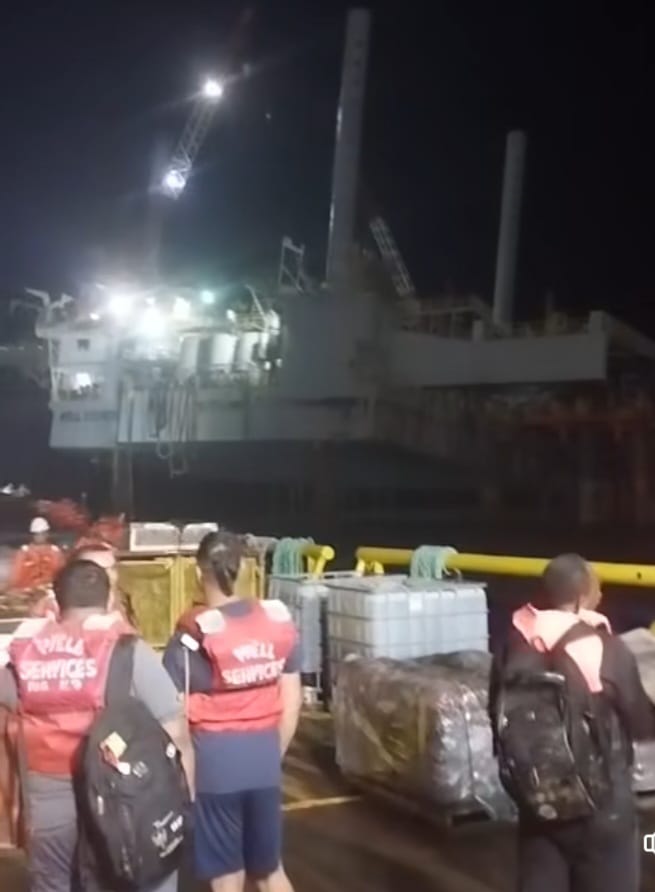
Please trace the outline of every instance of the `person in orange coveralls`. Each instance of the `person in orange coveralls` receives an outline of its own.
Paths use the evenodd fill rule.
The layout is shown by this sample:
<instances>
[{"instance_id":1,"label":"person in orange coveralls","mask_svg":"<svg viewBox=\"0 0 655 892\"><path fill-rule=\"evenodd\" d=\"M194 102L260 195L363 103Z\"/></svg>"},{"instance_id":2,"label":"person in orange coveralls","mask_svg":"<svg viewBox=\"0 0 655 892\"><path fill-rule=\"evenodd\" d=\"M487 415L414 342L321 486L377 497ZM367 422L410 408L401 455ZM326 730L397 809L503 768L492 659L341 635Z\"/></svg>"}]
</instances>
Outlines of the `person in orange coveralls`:
<instances>
[{"instance_id":1,"label":"person in orange coveralls","mask_svg":"<svg viewBox=\"0 0 655 892\"><path fill-rule=\"evenodd\" d=\"M46 588L50 588L56 575L65 563L64 557L59 547L49 542L50 527L47 520L41 517L37 517L32 520L30 527L32 542L22 546L16 555L8 588L21 591L32 591Z\"/></svg>"},{"instance_id":2,"label":"person in orange coveralls","mask_svg":"<svg viewBox=\"0 0 655 892\"><path fill-rule=\"evenodd\" d=\"M122 615L132 626L136 628L136 621L129 597L120 591L118 583L118 573L115 549L109 543L97 543L75 549L70 555L68 563L81 560L90 561L103 568L107 573L110 583L110 600L109 609L119 611ZM30 612L31 617L58 619L58 607L54 593L48 593L35 604Z\"/></svg>"}]
</instances>

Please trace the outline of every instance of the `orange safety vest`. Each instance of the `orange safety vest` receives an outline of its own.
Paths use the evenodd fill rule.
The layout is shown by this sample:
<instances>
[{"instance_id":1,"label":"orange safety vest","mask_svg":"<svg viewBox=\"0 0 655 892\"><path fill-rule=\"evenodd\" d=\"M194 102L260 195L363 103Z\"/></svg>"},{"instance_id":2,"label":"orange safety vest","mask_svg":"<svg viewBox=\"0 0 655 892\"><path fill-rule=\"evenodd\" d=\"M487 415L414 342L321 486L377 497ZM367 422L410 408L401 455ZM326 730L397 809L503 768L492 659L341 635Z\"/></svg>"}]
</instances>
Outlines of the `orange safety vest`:
<instances>
[{"instance_id":1,"label":"orange safety vest","mask_svg":"<svg viewBox=\"0 0 655 892\"><path fill-rule=\"evenodd\" d=\"M42 544L32 543L24 546L17 552L13 566L10 587L22 591L28 591L51 586L55 577L64 564L65 560L62 552L56 545L48 543Z\"/></svg>"},{"instance_id":2,"label":"orange safety vest","mask_svg":"<svg viewBox=\"0 0 655 892\"><path fill-rule=\"evenodd\" d=\"M234 617L227 615L219 609L206 609L195 616L195 622L201 634L201 644L213 668L214 690L209 694L191 694L188 706L188 718L193 730L221 732L228 731L255 731L273 729L278 725L282 710L280 683L285 664L297 641L297 632L287 608L281 601L253 602L253 608L247 615Z\"/></svg>"},{"instance_id":3,"label":"orange safety vest","mask_svg":"<svg viewBox=\"0 0 655 892\"><path fill-rule=\"evenodd\" d=\"M67 778L73 774L80 747L95 717L105 704L106 685L111 658L117 641L122 636L134 632L118 613L93 615L82 623L36 619L23 622L14 635L9 648L10 660L17 676L20 716L28 770Z\"/></svg>"},{"instance_id":4,"label":"orange safety vest","mask_svg":"<svg viewBox=\"0 0 655 892\"><path fill-rule=\"evenodd\" d=\"M570 629L581 621L585 622L590 626L589 635L568 643L564 649L572 660L576 663L586 681L591 693L601 693L603 688L600 674L603 654L603 643L597 629L603 627L609 631L609 621L601 614L587 610L576 613L558 610L539 610L528 604L513 613L513 625L531 647L542 653L550 652L558 642Z\"/></svg>"}]
</instances>

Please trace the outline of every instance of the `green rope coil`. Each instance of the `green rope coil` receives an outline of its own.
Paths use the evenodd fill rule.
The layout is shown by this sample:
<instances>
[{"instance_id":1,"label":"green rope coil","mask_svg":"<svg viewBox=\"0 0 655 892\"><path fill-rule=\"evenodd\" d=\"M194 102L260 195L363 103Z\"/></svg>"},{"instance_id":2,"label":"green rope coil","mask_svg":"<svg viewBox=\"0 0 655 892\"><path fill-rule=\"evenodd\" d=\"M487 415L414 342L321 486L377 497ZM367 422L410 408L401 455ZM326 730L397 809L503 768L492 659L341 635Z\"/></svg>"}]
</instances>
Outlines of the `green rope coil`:
<instances>
[{"instance_id":1,"label":"green rope coil","mask_svg":"<svg viewBox=\"0 0 655 892\"><path fill-rule=\"evenodd\" d=\"M302 575L305 571L303 554L304 548L308 545L314 544L314 540L310 538L283 538L277 544L274 550L272 560L272 574L281 576Z\"/></svg>"},{"instance_id":2,"label":"green rope coil","mask_svg":"<svg viewBox=\"0 0 655 892\"><path fill-rule=\"evenodd\" d=\"M422 545L413 552L410 564L410 577L424 579L433 579L442 580L446 571L446 564L449 557L458 552L455 548L448 546L434 546Z\"/></svg>"}]
</instances>

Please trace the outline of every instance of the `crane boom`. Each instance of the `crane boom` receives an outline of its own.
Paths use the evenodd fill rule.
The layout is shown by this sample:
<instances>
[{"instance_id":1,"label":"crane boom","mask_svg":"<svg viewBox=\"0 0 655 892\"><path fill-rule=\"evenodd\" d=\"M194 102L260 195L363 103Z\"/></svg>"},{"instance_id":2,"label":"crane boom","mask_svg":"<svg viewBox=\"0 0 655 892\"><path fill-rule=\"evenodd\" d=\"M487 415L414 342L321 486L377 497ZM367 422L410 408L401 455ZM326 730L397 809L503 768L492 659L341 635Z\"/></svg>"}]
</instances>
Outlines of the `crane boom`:
<instances>
[{"instance_id":1,"label":"crane boom","mask_svg":"<svg viewBox=\"0 0 655 892\"><path fill-rule=\"evenodd\" d=\"M196 98L179 140L174 151L161 183L162 191L167 195L175 199L179 197L185 188L197 156L211 126L217 107L224 91L223 83L210 76L205 82L201 91ZM237 57L243 48L244 36L253 18L254 12L251 7L246 7L242 12L229 42L225 56L229 70L234 69Z\"/></svg>"},{"instance_id":2,"label":"crane boom","mask_svg":"<svg viewBox=\"0 0 655 892\"><path fill-rule=\"evenodd\" d=\"M183 130L163 179L162 185L164 190L170 197L177 198L181 194L185 187L197 155L208 132L215 114L217 102L223 94L223 87L221 83L209 78L205 83L202 92L196 100Z\"/></svg>"}]
</instances>

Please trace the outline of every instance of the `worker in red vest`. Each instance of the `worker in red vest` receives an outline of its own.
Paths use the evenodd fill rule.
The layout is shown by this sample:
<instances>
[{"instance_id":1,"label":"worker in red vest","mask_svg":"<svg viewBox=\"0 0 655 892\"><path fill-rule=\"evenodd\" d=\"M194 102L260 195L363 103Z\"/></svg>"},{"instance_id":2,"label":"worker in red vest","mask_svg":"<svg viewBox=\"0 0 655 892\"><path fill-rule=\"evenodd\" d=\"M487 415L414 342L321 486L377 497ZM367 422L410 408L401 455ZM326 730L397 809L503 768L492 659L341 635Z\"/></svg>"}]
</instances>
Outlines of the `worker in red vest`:
<instances>
[{"instance_id":1,"label":"worker in red vest","mask_svg":"<svg viewBox=\"0 0 655 892\"><path fill-rule=\"evenodd\" d=\"M81 560L69 564L54 580L60 620L30 619L21 624L9 646L10 669L0 669L0 703L13 709L20 706L21 742L25 757L29 828L28 854L31 892L69 892L74 886L75 856L78 839L78 820L72 778L88 729L105 703L106 684L113 651L119 638L134 631L116 611L109 612L110 586L107 573L93 562ZM135 646L132 685L133 695L142 701L166 730L180 750L191 783L193 758L188 731L178 695L155 652L141 640ZM173 876L156 892L176 890L177 877Z\"/></svg>"},{"instance_id":2,"label":"worker in red vest","mask_svg":"<svg viewBox=\"0 0 655 892\"><path fill-rule=\"evenodd\" d=\"M280 602L235 598L233 593L243 554L243 542L233 534L218 531L203 538L196 561L207 606L188 612L166 650L163 661L180 692L190 688L187 710L196 756L196 797L194 827L195 868L199 879L210 882L214 890L243 890L246 875L271 892L292 892L281 861L281 761L295 733L301 705L300 663L297 632L285 605Z\"/></svg>"},{"instance_id":3,"label":"worker in red vest","mask_svg":"<svg viewBox=\"0 0 655 892\"><path fill-rule=\"evenodd\" d=\"M639 892L639 863L638 830L631 775L633 741L655 738L655 713L641 682L634 656L619 637L611 634L606 618L595 610L600 604L600 585L592 567L577 554L564 554L551 561L544 572L537 598L515 612L504 650L494 658L489 695L489 709L495 748L514 789L519 815L519 892ZM562 690L570 728L586 728L586 734L569 737L571 752L579 753L581 774L599 795L590 808L584 804L579 815L563 820L552 806L540 806L539 816L533 815L532 790L549 777L550 766L538 770L532 762L532 777L512 773L512 766L532 752L539 760L551 749L531 750L531 735L538 737L544 727L539 699L513 701L516 716L522 715L516 753L508 762L503 748L515 745L507 740L499 747L500 736L508 734L507 704L519 696L534 698L534 694L518 693L533 672L561 674L567 684ZM585 737L599 750L599 762L585 761ZM562 810L568 808L579 788L572 785L562 801ZM560 777L562 762L552 768L552 777ZM549 747L560 746L556 738L551 737ZM531 728L530 714L536 723Z\"/></svg>"},{"instance_id":4,"label":"worker in red vest","mask_svg":"<svg viewBox=\"0 0 655 892\"><path fill-rule=\"evenodd\" d=\"M30 530L32 537L31 543L22 546L16 555L8 588L21 591L32 591L50 587L56 575L64 563L64 557L60 549L49 541L50 526L44 517L36 517L31 521Z\"/></svg>"}]
</instances>

